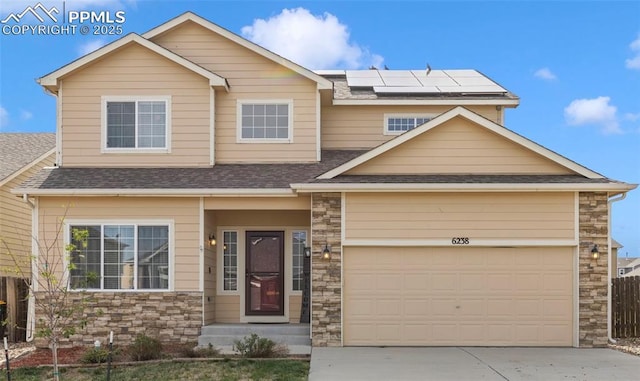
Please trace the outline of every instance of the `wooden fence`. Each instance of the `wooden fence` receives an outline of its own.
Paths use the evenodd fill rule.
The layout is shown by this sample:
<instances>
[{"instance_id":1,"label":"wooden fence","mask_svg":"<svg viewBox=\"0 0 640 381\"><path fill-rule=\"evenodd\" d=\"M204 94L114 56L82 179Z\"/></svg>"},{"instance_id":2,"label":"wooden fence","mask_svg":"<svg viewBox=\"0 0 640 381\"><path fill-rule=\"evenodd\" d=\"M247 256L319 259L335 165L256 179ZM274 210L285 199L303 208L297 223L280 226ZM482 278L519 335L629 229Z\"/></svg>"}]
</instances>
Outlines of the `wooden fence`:
<instances>
[{"instance_id":1,"label":"wooden fence","mask_svg":"<svg viewBox=\"0 0 640 381\"><path fill-rule=\"evenodd\" d=\"M621 338L640 337L640 276L612 278L612 336L615 338Z\"/></svg>"}]
</instances>

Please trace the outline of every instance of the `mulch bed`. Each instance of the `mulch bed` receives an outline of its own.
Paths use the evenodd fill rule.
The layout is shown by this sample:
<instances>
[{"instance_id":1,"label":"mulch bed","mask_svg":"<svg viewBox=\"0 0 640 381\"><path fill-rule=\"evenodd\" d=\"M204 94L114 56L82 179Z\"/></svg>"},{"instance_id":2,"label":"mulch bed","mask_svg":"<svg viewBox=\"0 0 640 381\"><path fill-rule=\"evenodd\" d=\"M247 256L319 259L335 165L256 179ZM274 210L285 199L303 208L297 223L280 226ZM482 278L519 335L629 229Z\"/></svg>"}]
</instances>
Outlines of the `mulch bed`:
<instances>
[{"instance_id":1,"label":"mulch bed","mask_svg":"<svg viewBox=\"0 0 640 381\"><path fill-rule=\"evenodd\" d=\"M51 349L46 348L39 348L34 351L18 358L10 361L10 368L30 367L42 365L49 365L53 364ZM83 347L73 347L69 348L58 348L58 364L78 364L87 348Z\"/></svg>"}]
</instances>

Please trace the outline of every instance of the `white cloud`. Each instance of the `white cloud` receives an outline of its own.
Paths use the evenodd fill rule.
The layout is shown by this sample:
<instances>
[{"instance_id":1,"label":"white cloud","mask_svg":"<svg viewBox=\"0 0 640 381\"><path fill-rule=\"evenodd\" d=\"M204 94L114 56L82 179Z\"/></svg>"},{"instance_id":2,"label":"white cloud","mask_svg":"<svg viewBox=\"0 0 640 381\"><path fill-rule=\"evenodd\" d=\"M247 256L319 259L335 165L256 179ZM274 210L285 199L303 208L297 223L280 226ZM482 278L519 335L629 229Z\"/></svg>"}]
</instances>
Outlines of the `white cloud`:
<instances>
[{"instance_id":1,"label":"white cloud","mask_svg":"<svg viewBox=\"0 0 640 381\"><path fill-rule=\"evenodd\" d=\"M610 97L601 96L593 99L577 99L571 102L564 110L565 118L568 124L577 126L584 125L597 125L602 127L602 132L606 134L615 134L622 133L616 117L617 108L609 103Z\"/></svg>"},{"instance_id":2,"label":"white cloud","mask_svg":"<svg viewBox=\"0 0 640 381\"><path fill-rule=\"evenodd\" d=\"M0 108L0 129L3 127L7 126L9 122L9 115L5 108L4 109L1 105Z\"/></svg>"},{"instance_id":3,"label":"white cloud","mask_svg":"<svg viewBox=\"0 0 640 381\"><path fill-rule=\"evenodd\" d=\"M635 57L625 60L625 64L626 68L640 70L640 34L629 46L631 50L635 53Z\"/></svg>"},{"instance_id":4,"label":"white cloud","mask_svg":"<svg viewBox=\"0 0 640 381\"><path fill-rule=\"evenodd\" d=\"M633 122L640 120L640 113L625 113L624 116L625 120L627 120Z\"/></svg>"},{"instance_id":5,"label":"white cloud","mask_svg":"<svg viewBox=\"0 0 640 381\"><path fill-rule=\"evenodd\" d=\"M20 118L22 121L26 121L32 119L34 114L29 111L25 110L21 110L20 114Z\"/></svg>"},{"instance_id":6,"label":"white cloud","mask_svg":"<svg viewBox=\"0 0 640 381\"><path fill-rule=\"evenodd\" d=\"M78 51L81 56L83 56L92 52L105 45L106 42L102 39L97 39L99 40L92 40L82 44L78 47Z\"/></svg>"},{"instance_id":7,"label":"white cloud","mask_svg":"<svg viewBox=\"0 0 640 381\"><path fill-rule=\"evenodd\" d=\"M545 80L549 80L549 81L557 79L557 77L549 68L545 67L544 68L538 69L534 74L535 77Z\"/></svg>"},{"instance_id":8,"label":"white cloud","mask_svg":"<svg viewBox=\"0 0 640 381\"><path fill-rule=\"evenodd\" d=\"M364 68L373 65L379 68L383 62L383 57L379 55L370 53L367 49L350 40L350 35L347 26L339 21L337 17L329 13L318 15L311 14L309 10L302 8L283 9L281 13L268 19L255 19L252 25L243 27L241 31L243 36L253 42L309 69L358 68Z\"/></svg>"}]
</instances>

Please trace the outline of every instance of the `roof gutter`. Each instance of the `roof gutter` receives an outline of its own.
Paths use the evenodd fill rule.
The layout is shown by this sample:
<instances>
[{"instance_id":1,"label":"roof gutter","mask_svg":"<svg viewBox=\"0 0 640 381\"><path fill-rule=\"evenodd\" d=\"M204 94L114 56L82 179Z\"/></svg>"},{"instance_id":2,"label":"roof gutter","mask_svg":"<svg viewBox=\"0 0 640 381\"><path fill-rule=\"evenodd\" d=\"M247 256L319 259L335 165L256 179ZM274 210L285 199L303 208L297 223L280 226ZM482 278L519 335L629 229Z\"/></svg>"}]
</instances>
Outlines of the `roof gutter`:
<instances>
[{"instance_id":1,"label":"roof gutter","mask_svg":"<svg viewBox=\"0 0 640 381\"><path fill-rule=\"evenodd\" d=\"M299 193L322 192L432 192L444 191L475 192L481 191L492 192L510 191L515 192L540 192L563 191L593 191L616 192L626 192L636 188L637 184L603 183L481 183L388 183L383 184L377 183L303 183L299 184L291 184L291 187Z\"/></svg>"},{"instance_id":2,"label":"roof gutter","mask_svg":"<svg viewBox=\"0 0 640 381\"><path fill-rule=\"evenodd\" d=\"M612 284L611 277L612 279L611 266L612 257L611 236L611 207L614 202L623 201L626 197L628 193L623 193L615 197L609 198L608 203L608 267L608 291L607 304L608 302L607 311L607 326L608 340L613 343L616 343L616 340L612 338L612 326L611 322L612 308Z\"/></svg>"}]
</instances>

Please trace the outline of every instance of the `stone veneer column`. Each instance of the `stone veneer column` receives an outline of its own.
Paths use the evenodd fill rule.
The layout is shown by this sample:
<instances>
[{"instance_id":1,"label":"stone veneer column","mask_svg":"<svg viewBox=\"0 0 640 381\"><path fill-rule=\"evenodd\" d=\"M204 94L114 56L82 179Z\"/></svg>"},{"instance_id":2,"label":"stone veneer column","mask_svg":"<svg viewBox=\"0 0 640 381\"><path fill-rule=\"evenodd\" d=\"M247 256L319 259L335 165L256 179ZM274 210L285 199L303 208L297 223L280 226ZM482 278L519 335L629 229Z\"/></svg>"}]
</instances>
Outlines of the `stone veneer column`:
<instances>
[{"instance_id":1,"label":"stone veneer column","mask_svg":"<svg viewBox=\"0 0 640 381\"><path fill-rule=\"evenodd\" d=\"M114 341L119 346L131 344L137 334L142 333L152 337L158 338L162 343L173 343L196 344L202 324L202 292L166 292L102 292L70 293L69 297L81 303L82 298L85 298L84 316L87 320L87 325L85 329L79 329L77 333L68 339L63 339L61 345L66 346L71 345L88 346L99 340L104 343L108 340L109 332L114 331ZM35 345L42 347L48 346L45 339L37 339Z\"/></svg>"},{"instance_id":2,"label":"stone veneer column","mask_svg":"<svg viewBox=\"0 0 640 381\"><path fill-rule=\"evenodd\" d=\"M607 193L581 192L579 196L579 341L579 347L602 347L607 345L608 339L607 325L608 293L609 276L608 271L608 197ZM600 256L598 260L593 260L591 251L594 244L598 246Z\"/></svg>"},{"instance_id":3,"label":"stone veneer column","mask_svg":"<svg viewBox=\"0 0 640 381\"><path fill-rule=\"evenodd\" d=\"M341 243L341 193L313 193L312 198L312 216L311 235L312 239L311 296L311 318L312 346L342 346L341 303L342 294L341 271L342 262ZM331 260L322 260L322 253L326 243L331 247Z\"/></svg>"}]
</instances>

